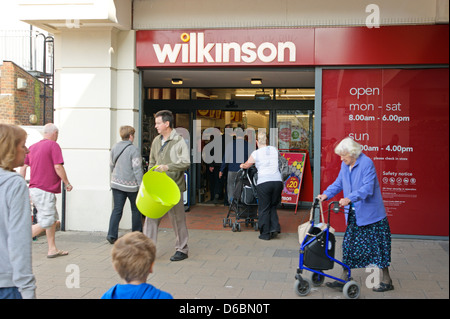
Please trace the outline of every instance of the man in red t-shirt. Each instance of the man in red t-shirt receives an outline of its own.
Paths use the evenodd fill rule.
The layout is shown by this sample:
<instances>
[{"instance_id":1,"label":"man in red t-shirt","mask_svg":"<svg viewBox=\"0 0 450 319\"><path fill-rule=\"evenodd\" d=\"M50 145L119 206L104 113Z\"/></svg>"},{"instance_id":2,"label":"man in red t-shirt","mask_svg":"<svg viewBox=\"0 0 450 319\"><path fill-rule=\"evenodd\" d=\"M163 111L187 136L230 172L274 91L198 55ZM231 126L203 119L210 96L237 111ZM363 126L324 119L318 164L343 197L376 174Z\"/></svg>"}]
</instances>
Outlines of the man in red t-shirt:
<instances>
[{"instance_id":1,"label":"man in red t-shirt","mask_svg":"<svg viewBox=\"0 0 450 319\"><path fill-rule=\"evenodd\" d=\"M37 224L32 226L32 236L35 237L45 230L48 243L48 258L68 255L67 251L57 250L55 240L55 232L59 217L56 207L56 194L61 192L61 180L65 183L67 191L72 191L72 186L69 182L63 165L64 163L61 148L56 142L58 138L58 129L54 124L50 123L44 126L44 139L30 147L24 162L25 164L20 170L21 175L25 177L27 168L31 167L29 188L31 200L38 211L37 218Z\"/></svg>"}]
</instances>

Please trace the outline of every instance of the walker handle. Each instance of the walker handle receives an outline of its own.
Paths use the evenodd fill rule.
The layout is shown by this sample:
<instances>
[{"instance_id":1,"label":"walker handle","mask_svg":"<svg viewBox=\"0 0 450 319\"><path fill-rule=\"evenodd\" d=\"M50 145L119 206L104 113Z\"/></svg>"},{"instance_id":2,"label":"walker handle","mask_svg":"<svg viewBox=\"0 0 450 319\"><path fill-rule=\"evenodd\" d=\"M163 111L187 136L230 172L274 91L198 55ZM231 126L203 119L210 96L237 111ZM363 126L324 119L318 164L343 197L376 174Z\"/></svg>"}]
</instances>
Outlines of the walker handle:
<instances>
[{"instance_id":1,"label":"walker handle","mask_svg":"<svg viewBox=\"0 0 450 319\"><path fill-rule=\"evenodd\" d=\"M339 202L335 201L334 201L332 202L331 202L329 206L329 210L331 210L335 213L337 214L338 213L341 211L341 207L339 206Z\"/></svg>"}]
</instances>

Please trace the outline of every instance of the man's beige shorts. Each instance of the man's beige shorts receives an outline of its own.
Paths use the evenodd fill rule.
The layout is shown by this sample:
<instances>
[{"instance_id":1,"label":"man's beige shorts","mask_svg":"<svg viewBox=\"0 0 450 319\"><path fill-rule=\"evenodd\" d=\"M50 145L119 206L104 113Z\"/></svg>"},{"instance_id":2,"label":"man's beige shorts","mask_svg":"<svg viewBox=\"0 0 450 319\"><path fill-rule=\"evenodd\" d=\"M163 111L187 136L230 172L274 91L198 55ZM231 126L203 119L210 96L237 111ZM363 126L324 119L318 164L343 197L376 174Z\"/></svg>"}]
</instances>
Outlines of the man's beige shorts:
<instances>
[{"instance_id":1,"label":"man's beige shorts","mask_svg":"<svg viewBox=\"0 0 450 319\"><path fill-rule=\"evenodd\" d=\"M56 207L56 197L54 193L47 192L42 190L38 188L30 188L29 190L32 202L37 210L37 224L45 229L50 228L59 218L59 216Z\"/></svg>"}]
</instances>

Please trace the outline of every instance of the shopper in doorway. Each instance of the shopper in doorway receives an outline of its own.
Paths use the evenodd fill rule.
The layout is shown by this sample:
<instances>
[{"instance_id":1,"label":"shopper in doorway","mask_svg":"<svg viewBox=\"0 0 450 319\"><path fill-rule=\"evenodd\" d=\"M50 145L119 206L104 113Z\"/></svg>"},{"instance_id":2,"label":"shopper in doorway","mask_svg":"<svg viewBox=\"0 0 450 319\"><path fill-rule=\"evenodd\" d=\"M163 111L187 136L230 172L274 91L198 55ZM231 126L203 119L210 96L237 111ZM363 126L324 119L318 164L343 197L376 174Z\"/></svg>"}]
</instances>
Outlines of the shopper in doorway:
<instances>
[{"instance_id":1,"label":"shopper in doorway","mask_svg":"<svg viewBox=\"0 0 450 319\"><path fill-rule=\"evenodd\" d=\"M37 236L45 230L48 244L48 252L47 257L52 258L69 255L67 251L57 249L55 239L56 228L59 223L59 217L56 206L56 198L55 194L61 193L61 181L65 183L66 191L70 192L73 188L68 179L64 166L64 162L61 149L57 142L59 134L59 130L52 122L44 126L43 134L44 138L30 147L30 151L24 161L25 165L20 170L21 175L25 178L27 167L31 168L29 188L31 199L37 210L37 219L38 223L32 226L32 237Z\"/></svg>"},{"instance_id":2,"label":"shopper in doorway","mask_svg":"<svg viewBox=\"0 0 450 319\"><path fill-rule=\"evenodd\" d=\"M258 171L258 176L256 188L258 197L258 222L260 233L259 238L263 240L268 240L277 236L281 231L279 220L277 213L277 207L281 200L281 195L283 187L282 178L278 166L278 150L273 146L267 145L268 140L265 131L258 134L258 139L257 141L258 149L254 151L246 162L239 166L243 169L249 169L254 163Z\"/></svg>"},{"instance_id":3,"label":"shopper in doorway","mask_svg":"<svg viewBox=\"0 0 450 319\"><path fill-rule=\"evenodd\" d=\"M243 127L242 126L235 129L236 135L232 142L228 142L225 147L225 152L224 152L219 174L219 179L223 176L225 171L228 171L227 176L227 190L228 202L231 206L235 186L235 182L237 174L240 168L240 164L244 163L248 159L249 149L249 143L245 140L244 135ZM232 128L226 128L224 133L231 136Z\"/></svg>"},{"instance_id":4,"label":"shopper in doorway","mask_svg":"<svg viewBox=\"0 0 450 319\"><path fill-rule=\"evenodd\" d=\"M226 169L219 178L219 187L221 192L223 192L223 200L224 206L229 206L230 204L228 200L228 194L227 187L228 177L227 179L228 172ZM227 143L231 143L233 139L229 137L227 142L227 135L231 135L229 131L233 131L231 130L226 130L228 129L232 129L232 125L227 123L224 127L224 132L222 135L222 156L224 156ZM218 170L219 172L220 175L220 166ZM221 165L224 162L222 161Z\"/></svg>"},{"instance_id":5,"label":"shopper in doorway","mask_svg":"<svg viewBox=\"0 0 450 319\"><path fill-rule=\"evenodd\" d=\"M340 206L345 207L349 211L346 215L347 226L343 242L343 263L352 268L364 268L370 265L374 265L382 269L382 277L379 287L373 287L373 291L382 292L394 289L388 268L391 261L391 233L375 168L372 160L363 153L361 145L348 137L342 140L335 148L335 153L342 159L341 169L337 178L318 198L322 200L330 199L342 191L344 196L339 201ZM343 289L343 283L336 281L327 284L328 287ZM341 277L345 281L348 277L348 270L344 268Z\"/></svg>"},{"instance_id":6,"label":"shopper in doorway","mask_svg":"<svg viewBox=\"0 0 450 319\"><path fill-rule=\"evenodd\" d=\"M221 155L218 161L213 160L213 162L207 165L207 170L208 168L207 174L209 179L210 187L211 200L212 200L214 204L218 204L220 199L223 197L224 205L228 205L228 199L224 195L224 186L227 179L224 175L219 179L220 168L222 164L222 158L225 153L225 146L226 144L225 133L221 135ZM212 147L210 157L214 159L214 156L217 149ZM224 129L231 128L231 124L227 124ZM214 135L211 135L211 143L214 139ZM225 193L226 196L226 190Z\"/></svg>"},{"instance_id":7,"label":"shopper in doorway","mask_svg":"<svg viewBox=\"0 0 450 319\"><path fill-rule=\"evenodd\" d=\"M220 159L217 163L214 159L214 155L216 150L217 149L213 148L210 151L210 157L214 160L210 163L206 164L206 175L208 179L210 196L210 201L217 205L221 194L220 189L220 184L222 183L222 179L219 178L219 174L221 163ZM214 140L214 135L211 135L211 139L209 143L212 143ZM223 150L222 153L223 155ZM223 184L222 187L223 189Z\"/></svg>"},{"instance_id":8,"label":"shopper in doorway","mask_svg":"<svg viewBox=\"0 0 450 319\"><path fill-rule=\"evenodd\" d=\"M185 170L189 168L190 162L189 150L185 141L176 131L173 126L174 120L172 112L167 110L163 110L156 113L155 118L155 127L159 134L152 142L149 159L149 167L157 166L156 170L164 172L177 183L180 191L180 201L171 209L167 213L172 223L174 231L176 236L175 253L170 259L172 261L180 261L188 258L188 234L182 193L186 190L186 185L184 175ZM150 238L156 243L157 239L159 225L162 218L154 219L146 217L143 230L144 234Z\"/></svg>"},{"instance_id":9,"label":"shopper in doorway","mask_svg":"<svg viewBox=\"0 0 450 319\"><path fill-rule=\"evenodd\" d=\"M32 272L31 219L30 213L31 209L27 184L23 178L13 170L17 167L22 166L28 150L25 144L28 134L21 128L14 125L0 124L0 239L0 299L35 299L35 278Z\"/></svg>"},{"instance_id":10,"label":"shopper in doorway","mask_svg":"<svg viewBox=\"0 0 450 319\"><path fill-rule=\"evenodd\" d=\"M111 214L107 239L112 244L118 239L118 233L119 223L122 217L124 207L127 197L130 202L132 218L132 231L142 231L142 216L136 206L136 199L143 175L142 164L142 157L137 147L133 145L135 130L132 126L121 126L120 131L121 141L114 145L110 154L111 186L113 196L114 206Z\"/></svg>"}]
</instances>

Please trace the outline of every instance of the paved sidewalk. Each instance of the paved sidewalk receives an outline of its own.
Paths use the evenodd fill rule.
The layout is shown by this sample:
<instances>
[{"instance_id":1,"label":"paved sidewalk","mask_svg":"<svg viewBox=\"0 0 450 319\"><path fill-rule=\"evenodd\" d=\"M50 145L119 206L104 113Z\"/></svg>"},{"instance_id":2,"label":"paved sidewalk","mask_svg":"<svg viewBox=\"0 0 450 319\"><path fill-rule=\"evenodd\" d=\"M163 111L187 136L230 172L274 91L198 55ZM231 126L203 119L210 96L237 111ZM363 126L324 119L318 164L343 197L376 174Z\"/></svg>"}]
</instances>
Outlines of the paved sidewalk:
<instances>
[{"instance_id":1,"label":"paved sidewalk","mask_svg":"<svg viewBox=\"0 0 450 319\"><path fill-rule=\"evenodd\" d=\"M230 230L189 230L190 238L189 242L190 250L188 259L178 262L169 261L170 256L174 253L174 234L171 228L161 228L158 239L157 256L153 274L149 277L148 282L163 290L171 293L175 298L198 299L313 299L344 299L343 294L324 286L313 288L307 297L298 297L293 290L295 272L298 266L298 239L295 233L280 234L278 238L268 241L258 239L257 233L251 230L234 233ZM37 297L46 299L63 298L97 299L114 284L122 282L111 266L110 252L112 247L105 239L106 234L101 232L57 232L57 248L70 251L68 256L51 259L46 258L47 246L45 235L33 243L33 269L37 282ZM449 299L449 245L448 241L393 239L391 275L396 290L377 294L367 287L366 282L371 272L360 269L354 271L353 276L361 285L361 299ZM341 259L341 249L342 237L337 236L336 258ZM335 265L334 269L326 272L338 276L341 268Z\"/></svg>"}]
</instances>

